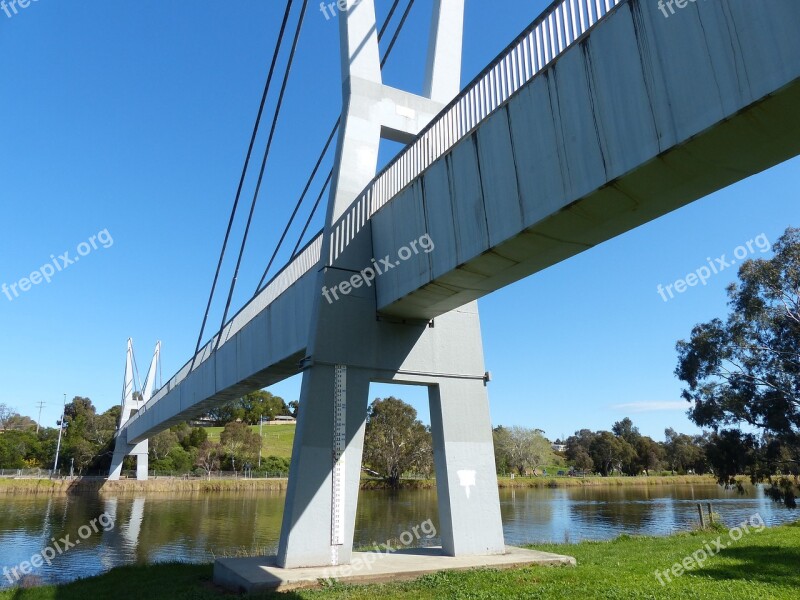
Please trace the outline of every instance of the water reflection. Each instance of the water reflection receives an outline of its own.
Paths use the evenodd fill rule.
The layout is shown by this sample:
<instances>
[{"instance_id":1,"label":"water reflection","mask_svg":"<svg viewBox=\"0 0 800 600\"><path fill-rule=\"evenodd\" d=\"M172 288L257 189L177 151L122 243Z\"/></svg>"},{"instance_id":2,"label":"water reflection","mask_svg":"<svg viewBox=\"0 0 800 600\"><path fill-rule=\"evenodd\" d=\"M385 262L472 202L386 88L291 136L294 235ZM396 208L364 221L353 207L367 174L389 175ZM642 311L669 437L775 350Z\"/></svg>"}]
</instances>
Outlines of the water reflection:
<instances>
[{"instance_id":1,"label":"water reflection","mask_svg":"<svg viewBox=\"0 0 800 600\"><path fill-rule=\"evenodd\" d=\"M33 573L45 582L62 582L100 573L118 565L173 560L209 562L214 556L276 552L281 523L284 495L279 492L235 493L104 497L90 495L62 497L22 496L0 497L0 566L14 567L68 534L74 542L80 528L105 512L113 518L116 526L109 531L99 531ZM727 525L734 526L758 511L769 525L797 519L800 515L768 500L761 489L752 489L745 497L713 485L681 486L514 489L501 489L501 510L507 544L610 539L623 533L661 535L688 529L697 522L697 501L711 501ZM397 539L430 519L439 528L435 489L392 493L377 491L361 492L356 522L355 546L362 547ZM439 538L423 536L412 544L418 546L439 545ZM0 587L10 584L0 577Z\"/></svg>"},{"instance_id":2,"label":"water reflection","mask_svg":"<svg viewBox=\"0 0 800 600\"><path fill-rule=\"evenodd\" d=\"M752 488L745 497L732 490L726 490L714 485L681 485L677 486L607 487L567 488L557 489L501 490L501 506L506 542L513 545L542 542L575 542L586 539L611 539L622 534L639 535L666 535L691 528L698 523L697 502L711 502L727 526L734 526L757 512L770 524L777 524L800 517L765 497L762 488Z\"/></svg>"}]
</instances>

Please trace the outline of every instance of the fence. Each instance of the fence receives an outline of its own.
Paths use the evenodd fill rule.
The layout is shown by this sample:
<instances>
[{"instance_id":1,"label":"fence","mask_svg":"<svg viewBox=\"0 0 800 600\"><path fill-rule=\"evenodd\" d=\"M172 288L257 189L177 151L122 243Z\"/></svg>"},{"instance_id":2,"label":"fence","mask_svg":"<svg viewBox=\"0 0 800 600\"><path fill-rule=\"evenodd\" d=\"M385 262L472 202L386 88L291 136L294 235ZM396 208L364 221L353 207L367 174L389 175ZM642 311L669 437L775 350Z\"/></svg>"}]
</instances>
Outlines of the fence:
<instances>
[{"instance_id":1,"label":"fence","mask_svg":"<svg viewBox=\"0 0 800 600\"><path fill-rule=\"evenodd\" d=\"M48 470L42 469L0 469L0 478L47 479L53 478L57 479L64 478L69 478L69 474L58 471L53 474ZM211 479L254 479L277 478L288 478L288 472L259 471L255 469L246 473L240 471L235 473L230 471L211 471ZM148 474L150 478L192 479L207 478L208 474L201 470L195 470L191 472L165 471L150 470ZM95 472L81 474L76 471L74 475L75 479L103 479L107 478L107 473ZM135 469L121 472L121 478L136 479Z\"/></svg>"}]
</instances>

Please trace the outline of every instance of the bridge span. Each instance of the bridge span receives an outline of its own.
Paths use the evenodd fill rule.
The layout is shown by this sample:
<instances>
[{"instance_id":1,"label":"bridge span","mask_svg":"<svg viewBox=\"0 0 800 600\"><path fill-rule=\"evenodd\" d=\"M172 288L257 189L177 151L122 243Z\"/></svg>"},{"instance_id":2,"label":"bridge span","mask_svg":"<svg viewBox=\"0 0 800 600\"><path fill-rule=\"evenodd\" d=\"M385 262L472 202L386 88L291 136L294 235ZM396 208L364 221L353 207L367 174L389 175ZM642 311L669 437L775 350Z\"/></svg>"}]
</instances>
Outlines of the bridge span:
<instances>
[{"instance_id":1,"label":"bridge span","mask_svg":"<svg viewBox=\"0 0 800 600\"><path fill-rule=\"evenodd\" d=\"M696 2L667 19L655 0L558 0L455 98L451 71L461 72L439 42L463 20L463 0L436 0L426 99L388 88L380 83L372 2L360 2L341 20L345 108L326 228L119 430L120 440L132 446L177 422L196 417L215 405L305 371L300 420L292 469L329 455L336 442L324 429L337 421L330 400L313 400L325 389L334 390L335 368L363 369L365 380L397 381L445 388L450 381L484 383L476 299L521 279L800 153L800 4L796 0ZM288 567L321 563L323 549L308 541L314 523L330 514L332 500L320 492L338 483L328 464L290 483L280 560ZM322 294L402 248L425 237L433 243L431 252L416 252L333 303ZM437 479L453 476L445 400L431 395L437 455ZM374 179L374 166L349 162L359 149L377 161L376 139L395 135L411 143ZM454 525L442 536L446 552L497 552L497 531L475 540ZM483 428L489 415L476 407L478 435L457 438L469 448L458 458L481 456L477 470L490 480L484 455L492 450ZM351 412L348 398L346 447L360 467L364 407ZM458 521L478 515L449 489L439 511ZM359 472L348 460L346 489L351 493ZM351 531L355 504L347 508L345 531ZM494 519L492 499L482 505ZM326 383L314 384L313 369Z\"/></svg>"}]
</instances>

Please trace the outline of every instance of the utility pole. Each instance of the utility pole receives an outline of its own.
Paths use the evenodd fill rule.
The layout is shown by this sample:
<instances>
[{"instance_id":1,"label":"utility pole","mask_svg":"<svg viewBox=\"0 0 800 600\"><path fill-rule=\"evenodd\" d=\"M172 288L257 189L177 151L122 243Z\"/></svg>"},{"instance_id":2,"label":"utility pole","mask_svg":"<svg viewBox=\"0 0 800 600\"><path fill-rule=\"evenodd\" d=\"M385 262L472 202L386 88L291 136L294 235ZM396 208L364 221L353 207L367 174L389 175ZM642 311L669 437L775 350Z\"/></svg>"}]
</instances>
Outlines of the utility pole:
<instances>
[{"instance_id":1,"label":"utility pole","mask_svg":"<svg viewBox=\"0 0 800 600\"><path fill-rule=\"evenodd\" d=\"M36 432L38 435L40 427L41 417L42 410L46 402L42 401L41 400L38 404L39 410L37 422Z\"/></svg>"},{"instance_id":2,"label":"utility pole","mask_svg":"<svg viewBox=\"0 0 800 600\"><path fill-rule=\"evenodd\" d=\"M260 417L260 441L259 454L258 467L260 471L262 459L263 441L263 413Z\"/></svg>"},{"instance_id":3,"label":"utility pole","mask_svg":"<svg viewBox=\"0 0 800 600\"><path fill-rule=\"evenodd\" d=\"M54 465L53 470L54 474L57 468L62 436L63 431L64 419L66 403L66 394L64 394L64 399L62 411L61 419L59 423L59 433Z\"/></svg>"}]
</instances>

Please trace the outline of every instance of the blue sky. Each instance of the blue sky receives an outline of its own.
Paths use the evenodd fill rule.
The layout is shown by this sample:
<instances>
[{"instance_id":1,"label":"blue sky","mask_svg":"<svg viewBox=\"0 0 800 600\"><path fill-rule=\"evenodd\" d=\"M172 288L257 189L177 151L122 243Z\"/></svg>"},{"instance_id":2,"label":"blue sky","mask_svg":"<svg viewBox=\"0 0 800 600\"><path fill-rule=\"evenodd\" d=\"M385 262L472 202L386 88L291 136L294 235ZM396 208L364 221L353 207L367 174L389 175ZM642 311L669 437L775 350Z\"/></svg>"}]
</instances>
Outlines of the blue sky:
<instances>
[{"instance_id":1,"label":"blue sky","mask_svg":"<svg viewBox=\"0 0 800 600\"><path fill-rule=\"evenodd\" d=\"M0 294L0 361L3 377L0 401L35 417L37 402L45 401L42 422L52 426L59 415L63 394L88 396L103 411L120 401L126 339L133 336L140 368L145 371L155 340L163 341L163 376L168 379L192 354L283 7L278 0L134 2L38 0L10 18L0 11L0 215L0 283L13 284L67 251L73 260L81 243L86 256L11 300ZM676 340L687 337L694 324L726 313L725 286L735 278L734 267L664 303L656 286L670 284L763 233L773 243L788 225L798 226L796 203L800 161L791 161L722 191L480 300L487 367L494 375L489 389L493 423L540 427L553 439L585 427L600 430L629 415L644 433L662 440L665 426L693 433L679 397L681 386L674 376ZM311 2L234 300L235 309L249 298L341 106L337 24ZM467 1L463 82L469 81L546 7L544 0ZM418 0L386 70L385 83L420 93L431 0ZM372 396L398 393L428 417L423 390L375 386ZM271 390L291 401L299 396L299 378L290 379ZM211 312L210 323L220 323L223 293ZM233 260L226 262L221 281L230 280ZM378 15L385 15L391 2L378 0Z\"/></svg>"}]
</instances>

